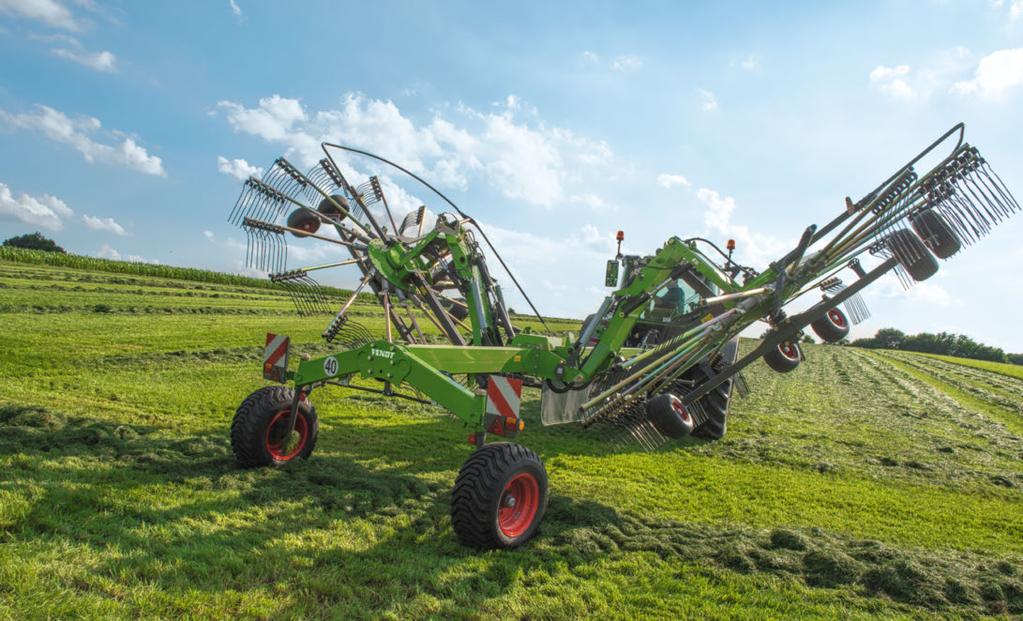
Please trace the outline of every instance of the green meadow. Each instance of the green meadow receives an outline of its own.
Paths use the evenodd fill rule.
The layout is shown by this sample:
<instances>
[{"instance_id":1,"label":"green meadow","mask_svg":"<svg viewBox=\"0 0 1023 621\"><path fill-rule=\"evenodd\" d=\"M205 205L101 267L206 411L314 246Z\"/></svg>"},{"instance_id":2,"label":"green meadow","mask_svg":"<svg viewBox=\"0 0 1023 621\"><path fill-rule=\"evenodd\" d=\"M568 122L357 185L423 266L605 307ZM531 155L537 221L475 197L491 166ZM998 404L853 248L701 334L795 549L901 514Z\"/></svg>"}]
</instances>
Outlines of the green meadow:
<instances>
[{"instance_id":1,"label":"green meadow","mask_svg":"<svg viewBox=\"0 0 1023 621\"><path fill-rule=\"evenodd\" d=\"M551 504L539 536L520 549L479 553L457 544L447 512L451 486L470 450L462 424L439 408L336 388L313 392L321 433L312 458L277 469L239 469L233 462L227 432L236 406L261 385L260 359L265 332L289 333L298 352L329 352L319 337L327 317L298 317L284 293L245 278L130 264L45 260L9 252L0 257L0 619L364 619L779 618L1009 618L1023 615L1023 382L1018 372L975 361L832 346L808 346L806 364L782 376L758 362L745 372L752 394L733 403L728 435L721 441L686 440L647 453L638 446L613 447L598 431L539 424L539 392L526 393L523 442L542 455L551 478ZM371 299L357 305L356 319L375 332L384 328ZM577 329L575 321L551 320L554 331Z\"/></svg>"}]
</instances>

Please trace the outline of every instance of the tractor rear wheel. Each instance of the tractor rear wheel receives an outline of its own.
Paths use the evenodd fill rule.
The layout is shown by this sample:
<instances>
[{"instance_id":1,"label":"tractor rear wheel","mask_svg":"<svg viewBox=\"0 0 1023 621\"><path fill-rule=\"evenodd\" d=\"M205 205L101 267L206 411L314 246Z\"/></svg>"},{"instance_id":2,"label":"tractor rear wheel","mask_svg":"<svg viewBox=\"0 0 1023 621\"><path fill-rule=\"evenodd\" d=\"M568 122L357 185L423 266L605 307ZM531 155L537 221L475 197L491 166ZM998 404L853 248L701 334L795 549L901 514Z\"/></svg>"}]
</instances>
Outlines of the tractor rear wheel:
<instances>
[{"instance_id":1,"label":"tractor rear wheel","mask_svg":"<svg viewBox=\"0 0 1023 621\"><path fill-rule=\"evenodd\" d=\"M780 373L786 373L795 369L799 364L802 358L800 349L797 343L793 341L784 341L779 343L771 350L764 354L763 359L768 366L773 370Z\"/></svg>"},{"instance_id":2,"label":"tractor rear wheel","mask_svg":"<svg viewBox=\"0 0 1023 621\"><path fill-rule=\"evenodd\" d=\"M451 518L455 533L464 545L478 549L509 548L521 545L535 534L541 522L547 505L548 491L547 473L542 462L535 452L521 445L509 443L494 443L480 447L464 463L456 480L451 499Z\"/></svg>"},{"instance_id":3,"label":"tractor rear wheel","mask_svg":"<svg viewBox=\"0 0 1023 621\"><path fill-rule=\"evenodd\" d=\"M827 311L823 316L811 323L812 330L823 340L828 343L834 343L840 341L849 334L850 324L848 319L843 311L835 307Z\"/></svg>"},{"instance_id":4,"label":"tractor rear wheel","mask_svg":"<svg viewBox=\"0 0 1023 621\"><path fill-rule=\"evenodd\" d=\"M318 421L315 410L307 400L300 401L293 431L289 435L290 412L294 396L293 389L280 386L271 386L259 389L247 397L238 408L231 426L231 443L238 465L245 467L268 466L279 466L297 459L306 459L313 451L318 433Z\"/></svg>"},{"instance_id":5,"label":"tractor rear wheel","mask_svg":"<svg viewBox=\"0 0 1023 621\"><path fill-rule=\"evenodd\" d=\"M656 396L648 401L646 405L647 417L659 432L673 439L681 439L691 434L694 428L694 421L691 415L686 409L679 398L669 393L665 393Z\"/></svg>"}]
</instances>

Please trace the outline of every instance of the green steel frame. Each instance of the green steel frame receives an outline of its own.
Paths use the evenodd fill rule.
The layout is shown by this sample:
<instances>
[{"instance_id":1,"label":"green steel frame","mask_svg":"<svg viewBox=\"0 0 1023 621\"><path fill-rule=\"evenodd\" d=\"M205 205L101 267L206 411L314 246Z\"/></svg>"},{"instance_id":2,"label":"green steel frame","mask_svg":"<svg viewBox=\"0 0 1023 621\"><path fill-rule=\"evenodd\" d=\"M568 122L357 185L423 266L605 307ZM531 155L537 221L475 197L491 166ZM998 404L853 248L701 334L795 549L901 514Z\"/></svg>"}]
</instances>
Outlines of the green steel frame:
<instances>
[{"instance_id":1,"label":"green steel frame","mask_svg":"<svg viewBox=\"0 0 1023 621\"><path fill-rule=\"evenodd\" d=\"M432 288L445 270L466 302L469 340L452 337L453 325L443 312L438 326L455 340L466 344L440 345L398 343L389 337L302 362L284 378L296 386L296 397L326 384L351 385L353 377L381 381L384 393L408 397L393 390L406 384L445 408L474 429L485 430L487 399L483 381L461 383L452 376L460 373L479 380L493 374L523 377L558 392L584 388L612 367L620 380L587 399L581 419L594 419L617 402L656 394L756 321L765 320L773 326L773 333L753 352L697 387L685 400L691 403L781 342L797 338L802 329L885 274L907 262L907 251L893 244L892 229L926 210L940 210L956 228L957 238L969 239L969 231L955 223L979 213L975 206L948 205L948 187L960 191L986 183L985 209L1005 199L1005 215L1019 207L972 147L963 143L963 127L960 123L857 203L846 198L845 210L823 227L809 226L794 249L760 273L732 264L718 265L701 251L695 239L670 238L652 256L614 259L626 268L618 287L618 263L609 265L607 285L617 287L579 334L554 337L513 330L499 288L489 274L470 227L476 224L469 218L442 213L434 230L410 240L386 235L365 242L372 276L412 299ZM627 353L624 345L650 301L661 289L682 279L700 294L697 306L679 318L677 334L643 353ZM846 266L856 271L859 280L838 295L828 296L797 315L786 317L782 307L826 282ZM924 175L917 175L912 166L958 132L955 148ZM881 259L880 265L868 273L859 268L857 257L868 251Z\"/></svg>"}]
</instances>

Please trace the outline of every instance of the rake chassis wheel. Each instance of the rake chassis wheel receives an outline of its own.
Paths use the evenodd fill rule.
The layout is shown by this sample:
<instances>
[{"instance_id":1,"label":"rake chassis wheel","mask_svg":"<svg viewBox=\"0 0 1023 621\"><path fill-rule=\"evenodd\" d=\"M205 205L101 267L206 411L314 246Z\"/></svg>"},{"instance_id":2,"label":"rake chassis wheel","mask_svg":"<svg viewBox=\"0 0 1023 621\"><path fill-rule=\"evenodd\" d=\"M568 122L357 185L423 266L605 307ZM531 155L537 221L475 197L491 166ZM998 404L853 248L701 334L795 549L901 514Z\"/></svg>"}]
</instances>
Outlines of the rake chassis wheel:
<instances>
[{"instance_id":1,"label":"rake chassis wheel","mask_svg":"<svg viewBox=\"0 0 1023 621\"><path fill-rule=\"evenodd\" d=\"M238 464L244 467L267 466L279 466L294 460L308 458L314 448L318 433L318 421L315 410L307 400L299 401L298 415L293 430L289 433L290 414L294 396L293 389L277 386L272 386L257 390L244 400L237 411L231 425L231 445Z\"/></svg>"},{"instance_id":2,"label":"rake chassis wheel","mask_svg":"<svg viewBox=\"0 0 1023 621\"><path fill-rule=\"evenodd\" d=\"M773 348L764 354L763 358L766 364L773 370L780 373L786 373L795 369L800 363L802 358L801 351L798 345L795 341L781 341Z\"/></svg>"},{"instance_id":3,"label":"rake chassis wheel","mask_svg":"<svg viewBox=\"0 0 1023 621\"><path fill-rule=\"evenodd\" d=\"M828 310L823 316L811 323L812 330L823 340L828 343L834 343L840 341L849 334L850 327L850 323L844 312L836 307Z\"/></svg>"},{"instance_id":4,"label":"rake chassis wheel","mask_svg":"<svg viewBox=\"0 0 1023 621\"><path fill-rule=\"evenodd\" d=\"M547 505L548 485L546 470L535 452L518 444L506 443L494 443L482 446L471 455L462 466L453 489L451 504L451 517L454 530L462 544L478 549L507 548L521 545L535 534L541 522Z\"/></svg>"},{"instance_id":5,"label":"rake chassis wheel","mask_svg":"<svg viewBox=\"0 0 1023 621\"><path fill-rule=\"evenodd\" d=\"M673 439L681 439L691 434L694 428L694 420L679 398L669 393L657 395L646 403L647 416L659 432Z\"/></svg>"}]
</instances>

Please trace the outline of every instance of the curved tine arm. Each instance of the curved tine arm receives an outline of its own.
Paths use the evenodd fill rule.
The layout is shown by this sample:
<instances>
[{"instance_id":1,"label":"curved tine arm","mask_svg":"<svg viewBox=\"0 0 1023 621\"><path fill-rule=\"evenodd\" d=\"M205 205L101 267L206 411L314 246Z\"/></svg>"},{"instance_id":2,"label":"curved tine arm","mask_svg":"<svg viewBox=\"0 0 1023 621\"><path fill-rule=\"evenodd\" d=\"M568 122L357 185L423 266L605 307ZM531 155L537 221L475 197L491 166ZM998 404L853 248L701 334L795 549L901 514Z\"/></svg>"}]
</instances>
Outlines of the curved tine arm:
<instances>
[{"instance_id":1,"label":"curved tine arm","mask_svg":"<svg viewBox=\"0 0 1023 621\"><path fill-rule=\"evenodd\" d=\"M447 203L462 217L468 219L479 232L490 250L498 260L502 267L544 328L551 332L550 328L497 250L477 222L462 210L445 195L423 179L407 169L387 159L369 152L330 142L321 142L321 148L330 160L332 164L336 165L328 149L330 147L354 153L377 160L393 167L414 179L426 187Z\"/></svg>"}]
</instances>

